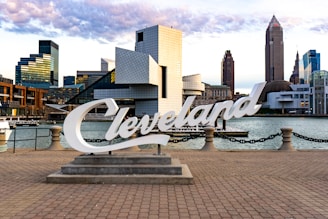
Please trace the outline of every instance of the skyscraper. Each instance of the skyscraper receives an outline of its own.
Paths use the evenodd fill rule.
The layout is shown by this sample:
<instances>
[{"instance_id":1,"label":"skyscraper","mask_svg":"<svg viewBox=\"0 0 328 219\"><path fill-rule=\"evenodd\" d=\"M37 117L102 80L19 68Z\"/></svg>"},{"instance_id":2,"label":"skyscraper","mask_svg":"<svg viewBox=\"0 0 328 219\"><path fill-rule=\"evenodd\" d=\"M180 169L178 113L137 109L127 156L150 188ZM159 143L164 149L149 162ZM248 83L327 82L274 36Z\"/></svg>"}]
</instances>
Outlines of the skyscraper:
<instances>
[{"instance_id":1,"label":"skyscraper","mask_svg":"<svg viewBox=\"0 0 328 219\"><path fill-rule=\"evenodd\" d=\"M58 72L59 54L59 46L55 43L53 41L47 40L40 40L39 43L39 53L42 54L50 54L51 56L51 62L50 77L50 81L51 85L56 86L58 86Z\"/></svg>"},{"instance_id":2,"label":"skyscraper","mask_svg":"<svg viewBox=\"0 0 328 219\"><path fill-rule=\"evenodd\" d=\"M16 71L15 80L16 84L21 84L27 87L43 88L46 89L52 86L58 86L58 49L59 49L58 45L51 41L47 40L39 40L39 54L30 54L30 57L26 58L21 58L16 67Z\"/></svg>"},{"instance_id":3,"label":"skyscraper","mask_svg":"<svg viewBox=\"0 0 328 219\"><path fill-rule=\"evenodd\" d=\"M267 82L275 81L276 80L284 80L284 53L283 34L283 30L279 22L274 15L273 16L267 28L266 33L265 57L265 78Z\"/></svg>"},{"instance_id":4,"label":"skyscraper","mask_svg":"<svg viewBox=\"0 0 328 219\"><path fill-rule=\"evenodd\" d=\"M299 68L299 54L297 51L295 62L294 68L291 76L290 77L290 82L294 84L298 84L300 83L299 76L300 69Z\"/></svg>"},{"instance_id":5,"label":"skyscraper","mask_svg":"<svg viewBox=\"0 0 328 219\"><path fill-rule=\"evenodd\" d=\"M311 73L314 71L320 70L320 53L317 53L316 50L310 50L304 54L303 57L302 63L303 65L303 71L301 75L301 79L303 80L305 84L309 83L310 77L311 77Z\"/></svg>"},{"instance_id":6,"label":"skyscraper","mask_svg":"<svg viewBox=\"0 0 328 219\"><path fill-rule=\"evenodd\" d=\"M230 50L227 50L222 61L221 78L221 84L229 86L233 97L234 93L234 61L231 53Z\"/></svg>"}]
</instances>

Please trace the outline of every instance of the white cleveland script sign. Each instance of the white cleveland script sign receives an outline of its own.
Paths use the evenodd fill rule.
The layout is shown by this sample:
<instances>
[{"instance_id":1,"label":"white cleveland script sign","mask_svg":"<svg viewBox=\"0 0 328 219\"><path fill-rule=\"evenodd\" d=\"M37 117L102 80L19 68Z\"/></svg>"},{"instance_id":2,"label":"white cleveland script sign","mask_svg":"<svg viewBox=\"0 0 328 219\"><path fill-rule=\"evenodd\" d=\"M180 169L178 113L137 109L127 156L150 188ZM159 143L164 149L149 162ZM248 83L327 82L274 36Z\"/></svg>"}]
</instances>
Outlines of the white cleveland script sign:
<instances>
[{"instance_id":1,"label":"white cleveland script sign","mask_svg":"<svg viewBox=\"0 0 328 219\"><path fill-rule=\"evenodd\" d=\"M216 120L220 117L224 120L228 120L234 117L239 118L245 115L253 115L260 109L261 105L256 104L266 82L255 84L248 97L243 97L234 102L230 100L213 104L201 105L194 108L188 113L195 98L195 96L188 97L178 115L176 115L174 111L170 111L162 115L156 112L151 120L149 115L144 115L139 121L137 117L131 117L125 120L124 119L130 108L123 108L119 109L115 101L110 98L92 101L82 105L73 110L65 119L63 127L66 139L70 146L79 151L87 153L111 151L126 148L137 145L146 144L156 144L167 145L170 136L162 134L148 134L153 130L156 125L160 131L165 131L173 127L180 128L185 125L194 126L200 124L214 127ZM80 130L81 124L83 119L90 110L102 104L106 104L108 108L105 116L115 116L115 117L104 138L109 141L119 136L123 138L128 138L138 130L143 136L125 141L120 143L103 146L94 146L87 143L83 138Z\"/></svg>"}]
</instances>

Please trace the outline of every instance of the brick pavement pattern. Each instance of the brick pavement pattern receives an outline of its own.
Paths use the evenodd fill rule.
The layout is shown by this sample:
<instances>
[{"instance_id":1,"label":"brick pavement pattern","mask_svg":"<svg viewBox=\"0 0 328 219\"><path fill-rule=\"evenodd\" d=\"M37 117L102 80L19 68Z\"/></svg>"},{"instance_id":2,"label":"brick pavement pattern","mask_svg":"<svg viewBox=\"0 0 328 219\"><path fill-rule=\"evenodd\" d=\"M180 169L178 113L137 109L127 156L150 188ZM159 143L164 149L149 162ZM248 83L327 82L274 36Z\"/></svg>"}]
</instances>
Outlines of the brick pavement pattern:
<instances>
[{"instance_id":1,"label":"brick pavement pattern","mask_svg":"<svg viewBox=\"0 0 328 219\"><path fill-rule=\"evenodd\" d=\"M59 170L61 166L71 161L81 153L72 150L58 151L35 151L22 149L16 150L15 154L10 151L0 153L0 218L72 218L76 219L83 218L328 218L328 151L313 151L281 152L276 151L210 152L195 150L163 150L164 153L170 153L173 158L179 158L181 162L187 164L194 177L194 185L143 185L133 184L129 185L109 184L46 184L46 176ZM138 153L154 153L155 150L144 150Z\"/></svg>"}]
</instances>

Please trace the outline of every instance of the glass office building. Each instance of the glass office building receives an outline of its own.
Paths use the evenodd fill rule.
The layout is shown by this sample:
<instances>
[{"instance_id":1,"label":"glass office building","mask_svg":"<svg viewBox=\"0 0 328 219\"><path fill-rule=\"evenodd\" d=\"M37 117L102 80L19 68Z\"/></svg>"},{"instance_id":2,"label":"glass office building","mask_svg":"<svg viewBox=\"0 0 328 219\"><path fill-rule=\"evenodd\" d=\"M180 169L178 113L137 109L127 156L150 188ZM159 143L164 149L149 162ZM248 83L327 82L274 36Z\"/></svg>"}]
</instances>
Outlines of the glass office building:
<instances>
[{"instance_id":1,"label":"glass office building","mask_svg":"<svg viewBox=\"0 0 328 219\"><path fill-rule=\"evenodd\" d=\"M39 42L39 54L32 54L27 58L21 58L16 67L16 73L15 77L16 81L16 84L20 84L27 87L31 87L47 89L51 86L58 86L58 49L59 49L58 45L51 41L43 40Z\"/></svg>"},{"instance_id":2,"label":"glass office building","mask_svg":"<svg viewBox=\"0 0 328 219\"><path fill-rule=\"evenodd\" d=\"M320 53L317 53L316 50L309 50L308 52L303 55L303 58L301 63L300 74L300 79L301 83L311 83L309 82L311 75L311 73L315 71L320 70Z\"/></svg>"},{"instance_id":3,"label":"glass office building","mask_svg":"<svg viewBox=\"0 0 328 219\"><path fill-rule=\"evenodd\" d=\"M322 70L316 70L318 71L313 71L310 78L310 85L311 93L310 97L311 111L315 114L323 115L324 114L328 114L328 71Z\"/></svg>"}]
</instances>

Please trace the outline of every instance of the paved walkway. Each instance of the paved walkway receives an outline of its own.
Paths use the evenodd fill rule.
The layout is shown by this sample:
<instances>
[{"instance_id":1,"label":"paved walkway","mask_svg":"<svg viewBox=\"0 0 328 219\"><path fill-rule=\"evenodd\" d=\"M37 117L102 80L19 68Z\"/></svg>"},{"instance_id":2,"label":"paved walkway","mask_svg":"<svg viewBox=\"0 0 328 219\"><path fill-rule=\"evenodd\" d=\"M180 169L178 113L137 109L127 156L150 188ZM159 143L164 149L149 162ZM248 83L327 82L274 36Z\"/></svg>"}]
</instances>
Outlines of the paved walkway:
<instances>
[{"instance_id":1,"label":"paved walkway","mask_svg":"<svg viewBox=\"0 0 328 219\"><path fill-rule=\"evenodd\" d=\"M178 150L162 151L170 154L189 166L194 178L194 185L117 185L49 184L45 182L46 176L60 169L61 165L68 163L81 153L74 151L46 151L16 150L15 155L11 151L0 153L0 218L72 218L76 219L81 218L328 218L328 151L296 152L279 152L265 151L243 152L212 152L185 150ZM149 150L141 152L151 153L155 151Z\"/></svg>"}]
</instances>

